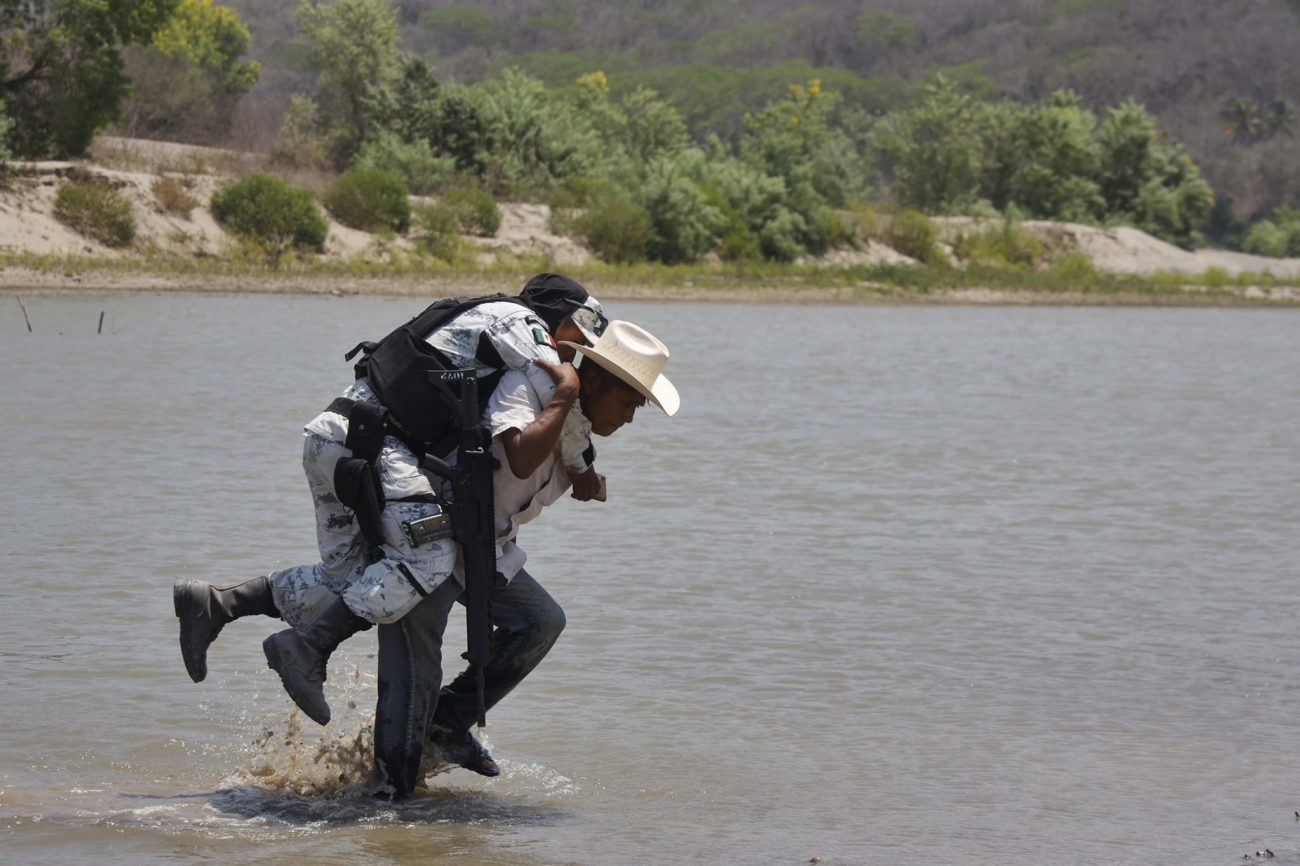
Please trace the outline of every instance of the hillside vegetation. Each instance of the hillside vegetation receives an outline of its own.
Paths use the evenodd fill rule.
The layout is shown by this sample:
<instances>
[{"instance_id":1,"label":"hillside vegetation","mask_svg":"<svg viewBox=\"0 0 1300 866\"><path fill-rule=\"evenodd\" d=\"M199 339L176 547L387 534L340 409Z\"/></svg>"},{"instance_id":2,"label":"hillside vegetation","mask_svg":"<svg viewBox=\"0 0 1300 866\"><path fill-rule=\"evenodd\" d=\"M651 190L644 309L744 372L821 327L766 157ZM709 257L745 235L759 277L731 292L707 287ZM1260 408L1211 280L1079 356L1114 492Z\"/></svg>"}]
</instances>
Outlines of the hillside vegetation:
<instances>
[{"instance_id":1,"label":"hillside vegetation","mask_svg":"<svg viewBox=\"0 0 1300 866\"><path fill-rule=\"evenodd\" d=\"M927 4L894 0L482 0L470 4L438 0L396 0L403 48L429 61L439 79L473 83L514 65L553 86L566 86L598 68L607 74L617 95L648 85L678 107L693 135L738 135L744 116L783 94L787 84L818 78L852 105L874 114L906 106L936 73L943 73L976 96L1037 103L1059 89L1074 89L1093 112L1134 98L1154 115L1162 129L1183 144L1218 195L1224 223L1229 213L1250 219L1281 204L1300 205L1300 144L1292 129L1300 88L1300 3L1295 0L1163 0L1159 4L1129 0L944 0ZM294 21L292 4L254 0L228 0L254 32L253 54L265 67L255 98L276 104L310 88L306 45ZM1284 131L1270 127L1269 113L1280 111Z\"/></svg>"},{"instance_id":2,"label":"hillside vegetation","mask_svg":"<svg viewBox=\"0 0 1300 866\"><path fill-rule=\"evenodd\" d=\"M466 231L491 233L497 198L547 205L553 233L571 237L608 263L789 262L817 259L879 239L932 267L950 262L925 215L975 217L1013 227L1022 219L1134 227L1189 250L1211 243L1276 257L1300 256L1300 165L1290 93L1300 92L1295 53L1300 9L1285 0L1236 0L1204 9L1170 0L1156 13L1123 0L1061 0L1001 3L960 0L922 9L904 5L661 0L596 4L570 0L452 4L423 0L306 0L297 4L172 0L129 4L63 0L0 5L0 158L82 156L105 129L143 138L221 145L263 153L268 174L217 192L215 213L261 255L322 248L317 201L342 225L405 235L448 260L457 254L444 240ZM98 187L76 191L82 210L103 214L112 203ZM1013 248L1000 255L1011 266L1035 268L1043 257ZM271 208L295 225L265 226L253 218ZM411 208L409 195L437 198Z\"/></svg>"}]
</instances>

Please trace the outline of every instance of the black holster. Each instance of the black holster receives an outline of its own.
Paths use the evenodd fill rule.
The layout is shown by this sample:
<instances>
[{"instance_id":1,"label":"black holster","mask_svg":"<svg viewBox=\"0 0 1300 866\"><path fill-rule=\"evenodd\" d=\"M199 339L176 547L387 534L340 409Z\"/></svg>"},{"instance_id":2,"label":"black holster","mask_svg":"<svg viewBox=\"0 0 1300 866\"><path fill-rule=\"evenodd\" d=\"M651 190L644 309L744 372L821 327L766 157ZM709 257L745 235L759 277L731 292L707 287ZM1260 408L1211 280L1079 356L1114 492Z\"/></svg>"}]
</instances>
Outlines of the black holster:
<instances>
[{"instance_id":1,"label":"black holster","mask_svg":"<svg viewBox=\"0 0 1300 866\"><path fill-rule=\"evenodd\" d=\"M353 511L356 516L360 530L367 541L373 545L379 546L384 542L381 517L384 505L384 499L377 472L370 462L360 458L343 457L338 460L335 466L333 481L336 495L341 503Z\"/></svg>"},{"instance_id":2,"label":"black holster","mask_svg":"<svg viewBox=\"0 0 1300 866\"><path fill-rule=\"evenodd\" d=\"M387 410L382 406L362 401L339 401L335 403L350 403L345 412L349 420L348 433L344 444L354 456L339 458L334 469L334 488L339 501L355 513L361 533L372 546L379 547L384 541L381 518L385 500L380 479L379 459L387 426Z\"/></svg>"}]
</instances>

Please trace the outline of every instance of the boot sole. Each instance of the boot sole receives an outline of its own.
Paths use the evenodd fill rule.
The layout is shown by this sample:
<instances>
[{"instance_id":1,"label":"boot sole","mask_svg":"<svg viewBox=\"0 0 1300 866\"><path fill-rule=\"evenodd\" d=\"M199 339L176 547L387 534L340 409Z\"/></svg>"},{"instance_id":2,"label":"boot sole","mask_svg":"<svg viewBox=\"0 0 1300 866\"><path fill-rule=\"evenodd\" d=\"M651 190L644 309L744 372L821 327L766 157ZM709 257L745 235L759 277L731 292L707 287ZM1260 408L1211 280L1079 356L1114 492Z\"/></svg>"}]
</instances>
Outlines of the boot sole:
<instances>
[{"instance_id":1,"label":"boot sole","mask_svg":"<svg viewBox=\"0 0 1300 866\"><path fill-rule=\"evenodd\" d=\"M262 645L268 668L276 672L284 689L296 706L307 716L321 726L327 725L331 717L327 706L323 716L309 711L304 705L304 701L300 700L300 694L294 689L281 671L278 663L281 661L275 642L276 635L272 634L263 641Z\"/></svg>"}]
</instances>

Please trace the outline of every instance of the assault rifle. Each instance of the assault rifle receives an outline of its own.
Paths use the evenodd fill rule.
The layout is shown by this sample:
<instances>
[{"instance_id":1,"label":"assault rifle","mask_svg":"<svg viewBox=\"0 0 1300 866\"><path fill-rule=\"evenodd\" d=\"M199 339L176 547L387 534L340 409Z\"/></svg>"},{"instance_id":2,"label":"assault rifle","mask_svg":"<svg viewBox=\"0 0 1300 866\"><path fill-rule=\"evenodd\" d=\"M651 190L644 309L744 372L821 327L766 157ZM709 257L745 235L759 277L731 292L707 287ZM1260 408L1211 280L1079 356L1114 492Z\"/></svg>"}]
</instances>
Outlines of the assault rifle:
<instances>
[{"instance_id":1,"label":"assault rifle","mask_svg":"<svg viewBox=\"0 0 1300 866\"><path fill-rule=\"evenodd\" d=\"M453 535L461 544L464 568L467 624L467 652L463 654L476 678L479 728L485 726L485 670L492 657L489 601L496 565L495 514L493 492L493 473L496 462L489 450L490 439L481 424L476 375L473 369L428 372L430 382L447 402L458 425L457 465L453 468L437 457L426 455L421 461L423 467L448 479L452 483L453 501L450 508Z\"/></svg>"}]
</instances>

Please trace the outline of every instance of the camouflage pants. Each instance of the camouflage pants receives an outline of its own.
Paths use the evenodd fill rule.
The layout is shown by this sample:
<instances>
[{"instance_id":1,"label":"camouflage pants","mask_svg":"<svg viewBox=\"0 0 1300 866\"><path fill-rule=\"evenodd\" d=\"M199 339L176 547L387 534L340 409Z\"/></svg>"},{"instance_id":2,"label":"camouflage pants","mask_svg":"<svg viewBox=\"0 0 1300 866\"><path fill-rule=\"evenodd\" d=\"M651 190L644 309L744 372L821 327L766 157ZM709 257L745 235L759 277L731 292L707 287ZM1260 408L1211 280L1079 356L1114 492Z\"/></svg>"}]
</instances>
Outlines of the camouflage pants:
<instances>
[{"instance_id":1,"label":"camouflage pants","mask_svg":"<svg viewBox=\"0 0 1300 866\"><path fill-rule=\"evenodd\" d=\"M339 596L355 614L375 624L399 621L417 603L451 576L457 557L457 546L450 538L432 541L413 548L401 529L402 522L438 513L438 506L427 502L386 502L382 515L383 559L370 563L370 547L360 530L355 514L338 500L333 484L333 472L338 459L352 454L343 444L309 432L304 441L303 465L315 508L320 563L285 568L269 575L274 600L284 620L295 627L308 627Z\"/></svg>"}]
</instances>

